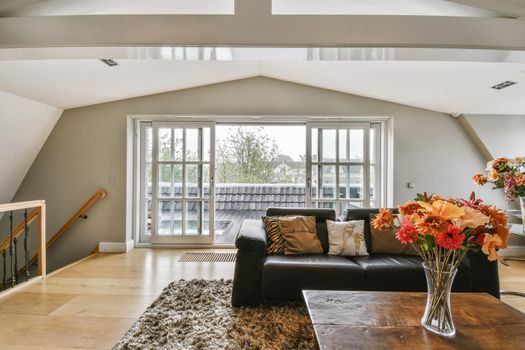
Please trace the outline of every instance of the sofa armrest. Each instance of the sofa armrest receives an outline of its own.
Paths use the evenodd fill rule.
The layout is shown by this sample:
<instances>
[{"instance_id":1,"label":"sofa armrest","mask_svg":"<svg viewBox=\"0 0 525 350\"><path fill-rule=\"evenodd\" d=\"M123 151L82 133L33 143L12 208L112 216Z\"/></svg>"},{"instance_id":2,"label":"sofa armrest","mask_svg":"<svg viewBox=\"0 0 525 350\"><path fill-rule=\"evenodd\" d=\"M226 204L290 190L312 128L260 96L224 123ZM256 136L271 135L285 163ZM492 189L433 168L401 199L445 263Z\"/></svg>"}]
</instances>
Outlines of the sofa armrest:
<instances>
[{"instance_id":1,"label":"sofa armrest","mask_svg":"<svg viewBox=\"0 0 525 350\"><path fill-rule=\"evenodd\" d=\"M237 249L242 250L252 250L265 251L267 242L265 229L262 220L250 220L248 219L243 221L238 235L235 244Z\"/></svg>"},{"instance_id":2,"label":"sofa armrest","mask_svg":"<svg viewBox=\"0 0 525 350\"><path fill-rule=\"evenodd\" d=\"M262 220L244 220L236 240L236 247L238 248L235 266L232 294L232 305L236 307L241 306L255 306L260 304L261 300L261 290L263 266L266 259L266 235Z\"/></svg>"}]
</instances>

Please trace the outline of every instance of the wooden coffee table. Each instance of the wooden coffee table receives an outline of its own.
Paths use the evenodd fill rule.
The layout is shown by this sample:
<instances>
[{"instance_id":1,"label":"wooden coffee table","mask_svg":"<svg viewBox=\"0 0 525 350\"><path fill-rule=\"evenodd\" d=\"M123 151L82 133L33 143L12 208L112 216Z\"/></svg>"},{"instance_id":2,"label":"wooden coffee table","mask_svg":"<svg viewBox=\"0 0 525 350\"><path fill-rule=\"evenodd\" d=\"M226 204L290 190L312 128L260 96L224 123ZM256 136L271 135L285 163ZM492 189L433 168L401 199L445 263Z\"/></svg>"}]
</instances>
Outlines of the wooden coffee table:
<instances>
[{"instance_id":1,"label":"wooden coffee table","mask_svg":"<svg viewBox=\"0 0 525 350\"><path fill-rule=\"evenodd\" d=\"M474 293L453 293L452 298L452 311L457 333L454 337L448 338L438 336L424 329L420 324L426 301L426 293L398 292L334 291L315 291L307 290L303 293L315 332L319 350L344 349L499 349L525 349L525 315L488 294Z\"/></svg>"}]
</instances>

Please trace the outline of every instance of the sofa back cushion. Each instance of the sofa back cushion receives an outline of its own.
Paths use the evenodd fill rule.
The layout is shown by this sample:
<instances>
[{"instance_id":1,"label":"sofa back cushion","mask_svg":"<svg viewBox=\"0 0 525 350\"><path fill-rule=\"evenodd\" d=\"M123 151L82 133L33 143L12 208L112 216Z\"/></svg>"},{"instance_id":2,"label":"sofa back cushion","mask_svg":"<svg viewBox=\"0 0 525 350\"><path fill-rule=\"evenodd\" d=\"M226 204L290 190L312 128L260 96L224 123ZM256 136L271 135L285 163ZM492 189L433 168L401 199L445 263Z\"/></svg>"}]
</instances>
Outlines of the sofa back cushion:
<instances>
[{"instance_id":1,"label":"sofa back cushion","mask_svg":"<svg viewBox=\"0 0 525 350\"><path fill-rule=\"evenodd\" d=\"M371 226L370 229L372 245L371 249L371 253L376 254L384 254L407 255L418 255L418 253L412 244L405 244L401 242L396 238L396 234L400 229L401 223L399 215L395 215L393 223L381 229L376 229ZM377 214L370 214L370 221L372 222Z\"/></svg>"},{"instance_id":2,"label":"sofa back cushion","mask_svg":"<svg viewBox=\"0 0 525 350\"><path fill-rule=\"evenodd\" d=\"M372 253L372 242L370 230L370 214L375 214L379 212L379 208L346 208L342 214L339 218L342 222L343 221L364 220L364 232L366 244L367 245L368 253ZM393 213L397 214L399 210L395 209L391 209Z\"/></svg>"},{"instance_id":3,"label":"sofa back cushion","mask_svg":"<svg viewBox=\"0 0 525 350\"><path fill-rule=\"evenodd\" d=\"M280 226L284 243L284 255L309 254L316 254L323 253L322 247L316 233L316 224L315 217L311 216L297 216L293 217L283 217L280 221Z\"/></svg>"},{"instance_id":4,"label":"sofa back cushion","mask_svg":"<svg viewBox=\"0 0 525 350\"><path fill-rule=\"evenodd\" d=\"M318 239L320 240L324 253L327 253L329 248L328 241L328 236L327 225L326 220L335 220L335 211L332 209L301 208L280 208L272 207L267 209L266 216L291 216L295 215L304 216L314 216L316 219L316 227Z\"/></svg>"}]
</instances>

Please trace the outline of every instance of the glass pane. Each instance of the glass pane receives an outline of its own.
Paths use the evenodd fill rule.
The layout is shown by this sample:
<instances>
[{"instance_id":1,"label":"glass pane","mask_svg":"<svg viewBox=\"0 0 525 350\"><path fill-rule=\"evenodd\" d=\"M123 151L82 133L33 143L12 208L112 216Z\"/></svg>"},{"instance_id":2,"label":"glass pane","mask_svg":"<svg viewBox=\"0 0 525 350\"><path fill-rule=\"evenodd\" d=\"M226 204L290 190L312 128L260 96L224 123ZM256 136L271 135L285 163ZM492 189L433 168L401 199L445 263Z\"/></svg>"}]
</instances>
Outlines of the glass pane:
<instances>
[{"instance_id":1,"label":"glass pane","mask_svg":"<svg viewBox=\"0 0 525 350\"><path fill-rule=\"evenodd\" d=\"M313 202L312 204L314 208L323 208L334 209L335 207L335 202L331 201L332 202Z\"/></svg>"},{"instance_id":2,"label":"glass pane","mask_svg":"<svg viewBox=\"0 0 525 350\"><path fill-rule=\"evenodd\" d=\"M378 130L378 125L372 125L370 129L370 144L369 148L370 152L370 161L372 165L376 162L376 154L378 150L377 149L378 134L379 128Z\"/></svg>"},{"instance_id":3,"label":"glass pane","mask_svg":"<svg viewBox=\"0 0 525 350\"><path fill-rule=\"evenodd\" d=\"M377 191L375 191L376 183L376 179L375 168L376 167L372 166L370 168L370 198L371 202L377 199L376 198ZM373 207L372 205L371 203L371 207Z\"/></svg>"},{"instance_id":4,"label":"glass pane","mask_svg":"<svg viewBox=\"0 0 525 350\"><path fill-rule=\"evenodd\" d=\"M211 152L210 143L210 128L202 128L202 135L203 139L202 144L202 160L207 162L210 161L210 150Z\"/></svg>"},{"instance_id":5,"label":"glass pane","mask_svg":"<svg viewBox=\"0 0 525 350\"><path fill-rule=\"evenodd\" d=\"M313 162L317 162L319 160L318 153L319 153L318 146L318 129L316 128L312 128L311 131L311 146L312 160Z\"/></svg>"},{"instance_id":6,"label":"glass pane","mask_svg":"<svg viewBox=\"0 0 525 350\"><path fill-rule=\"evenodd\" d=\"M203 168L201 164L194 164L192 165L186 165L186 197L193 198L197 198L202 196L203 180Z\"/></svg>"},{"instance_id":7,"label":"glass pane","mask_svg":"<svg viewBox=\"0 0 525 350\"><path fill-rule=\"evenodd\" d=\"M159 183L158 182L159 194L158 192L159 197L175 197L177 198L182 197L182 164L159 164L158 168Z\"/></svg>"},{"instance_id":8,"label":"glass pane","mask_svg":"<svg viewBox=\"0 0 525 350\"><path fill-rule=\"evenodd\" d=\"M348 129L340 129L339 132L339 161L344 162L346 162L350 161L350 156L349 158L350 150L350 133Z\"/></svg>"},{"instance_id":9,"label":"glass pane","mask_svg":"<svg viewBox=\"0 0 525 350\"><path fill-rule=\"evenodd\" d=\"M186 230L185 234L190 235L209 235L209 202L193 201L187 201L186 215L187 221Z\"/></svg>"},{"instance_id":10,"label":"glass pane","mask_svg":"<svg viewBox=\"0 0 525 350\"><path fill-rule=\"evenodd\" d=\"M203 158L203 150L201 146L203 137L203 128L187 128L186 131L186 161L201 161Z\"/></svg>"},{"instance_id":11,"label":"glass pane","mask_svg":"<svg viewBox=\"0 0 525 350\"><path fill-rule=\"evenodd\" d=\"M322 147L321 153L321 162L334 162L336 159L336 129L319 129L319 136Z\"/></svg>"},{"instance_id":12,"label":"glass pane","mask_svg":"<svg viewBox=\"0 0 525 350\"><path fill-rule=\"evenodd\" d=\"M152 193L152 165L150 164L146 164L145 169L144 175L145 181L145 193L146 197L151 197Z\"/></svg>"},{"instance_id":13,"label":"glass pane","mask_svg":"<svg viewBox=\"0 0 525 350\"><path fill-rule=\"evenodd\" d=\"M182 235L182 202L178 201L158 201L158 235Z\"/></svg>"},{"instance_id":14,"label":"glass pane","mask_svg":"<svg viewBox=\"0 0 525 350\"><path fill-rule=\"evenodd\" d=\"M201 164L202 170L202 195L204 198L208 198L210 194L210 165L208 164L203 164L202 166Z\"/></svg>"},{"instance_id":15,"label":"glass pane","mask_svg":"<svg viewBox=\"0 0 525 350\"><path fill-rule=\"evenodd\" d=\"M182 129L172 128L158 128L158 159L161 161L182 161Z\"/></svg>"},{"instance_id":16,"label":"glass pane","mask_svg":"<svg viewBox=\"0 0 525 350\"><path fill-rule=\"evenodd\" d=\"M313 198L317 198L319 182L318 175L318 165L312 165L312 169L311 188L311 197Z\"/></svg>"},{"instance_id":17,"label":"glass pane","mask_svg":"<svg viewBox=\"0 0 525 350\"><path fill-rule=\"evenodd\" d=\"M153 149L152 138L152 128L153 127L149 126L145 128L145 161L147 162L151 162L152 158Z\"/></svg>"},{"instance_id":18,"label":"glass pane","mask_svg":"<svg viewBox=\"0 0 525 350\"><path fill-rule=\"evenodd\" d=\"M150 199L146 201L146 235L151 235L151 226L152 222L151 211L152 203Z\"/></svg>"},{"instance_id":19,"label":"glass pane","mask_svg":"<svg viewBox=\"0 0 525 350\"><path fill-rule=\"evenodd\" d=\"M335 186L336 176L335 169L336 169L335 165L324 165L320 167L320 177L319 181L321 185L320 194L321 198L335 198Z\"/></svg>"},{"instance_id":20,"label":"glass pane","mask_svg":"<svg viewBox=\"0 0 525 350\"><path fill-rule=\"evenodd\" d=\"M364 191L363 190L363 166L357 165L355 166L341 166L339 174L339 195L341 199L362 199Z\"/></svg>"},{"instance_id":21,"label":"glass pane","mask_svg":"<svg viewBox=\"0 0 525 350\"><path fill-rule=\"evenodd\" d=\"M364 159L364 130L360 129L349 129L350 139L350 160L356 162L362 162Z\"/></svg>"}]
</instances>

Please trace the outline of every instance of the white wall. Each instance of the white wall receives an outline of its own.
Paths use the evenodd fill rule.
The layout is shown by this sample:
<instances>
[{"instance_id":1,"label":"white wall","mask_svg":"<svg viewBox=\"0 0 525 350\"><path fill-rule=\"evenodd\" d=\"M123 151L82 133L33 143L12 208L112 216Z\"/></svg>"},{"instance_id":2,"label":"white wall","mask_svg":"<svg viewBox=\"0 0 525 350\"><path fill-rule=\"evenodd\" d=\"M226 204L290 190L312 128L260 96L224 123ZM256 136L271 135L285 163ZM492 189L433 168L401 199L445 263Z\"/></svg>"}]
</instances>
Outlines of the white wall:
<instances>
[{"instance_id":1,"label":"white wall","mask_svg":"<svg viewBox=\"0 0 525 350\"><path fill-rule=\"evenodd\" d=\"M30 167L53 128L62 113L61 109L12 94L0 91L0 203L10 202L18 189Z\"/></svg>"},{"instance_id":2,"label":"white wall","mask_svg":"<svg viewBox=\"0 0 525 350\"><path fill-rule=\"evenodd\" d=\"M468 115L466 117L471 125L494 158L499 157L510 157L525 156L525 115Z\"/></svg>"}]
</instances>

